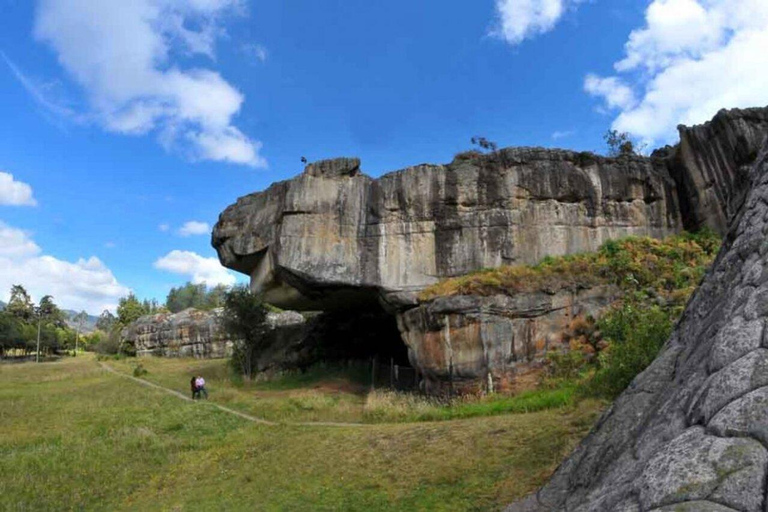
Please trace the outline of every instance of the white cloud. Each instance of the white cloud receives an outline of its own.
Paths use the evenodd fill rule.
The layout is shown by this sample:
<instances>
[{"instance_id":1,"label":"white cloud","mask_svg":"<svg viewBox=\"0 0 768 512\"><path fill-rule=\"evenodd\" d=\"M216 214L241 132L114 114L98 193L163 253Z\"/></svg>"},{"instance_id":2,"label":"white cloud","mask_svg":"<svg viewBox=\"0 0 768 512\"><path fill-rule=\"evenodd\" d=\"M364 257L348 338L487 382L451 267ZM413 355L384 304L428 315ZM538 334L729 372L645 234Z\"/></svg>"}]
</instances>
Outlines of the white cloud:
<instances>
[{"instance_id":1,"label":"white cloud","mask_svg":"<svg viewBox=\"0 0 768 512\"><path fill-rule=\"evenodd\" d=\"M625 47L625 57L615 64L616 76L601 79L590 74L584 83L588 92L605 100L607 108L616 112L613 129L631 133L651 144L675 141L677 124L693 125L707 121L721 108L739 108L768 105L768 3L764 0L653 0L646 11L644 26L633 31ZM631 89L634 101L616 100L628 97L623 87ZM603 84L602 88L588 86L596 83Z\"/></svg>"},{"instance_id":2,"label":"white cloud","mask_svg":"<svg viewBox=\"0 0 768 512\"><path fill-rule=\"evenodd\" d=\"M96 256L86 259L82 258L73 263L43 254L40 247L33 241L28 233L10 226L0 221L0 297L7 301L11 285L22 284L36 300L47 294L52 295L56 303L62 308L88 311L97 314L104 309L114 309L119 298L131 292L128 288L120 284L110 270Z\"/></svg>"},{"instance_id":3,"label":"white cloud","mask_svg":"<svg viewBox=\"0 0 768 512\"><path fill-rule=\"evenodd\" d=\"M36 15L34 32L37 39L50 44L57 53L60 64L86 91L95 116L106 129L122 134L139 135L154 131L165 148L179 149L193 159L223 161L257 167L267 165L259 153L260 144L246 136L232 124L244 101L243 95L216 72L200 68L182 69L178 58L200 55L213 59L216 39L222 34L221 17L242 7L241 0L134 0L122 2L106 2L102 0L41 0ZM220 144L214 147L210 141Z\"/></svg>"},{"instance_id":4,"label":"white cloud","mask_svg":"<svg viewBox=\"0 0 768 512\"><path fill-rule=\"evenodd\" d=\"M242 52L252 59L259 62L263 63L267 61L268 55L268 51L266 47L260 44L250 43L244 44L241 47Z\"/></svg>"},{"instance_id":5,"label":"white cloud","mask_svg":"<svg viewBox=\"0 0 768 512\"><path fill-rule=\"evenodd\" d=\"M513 45L519 44L524 40L551 31L569 9L575 6L584 0L496 0L495 4L497 19L496 25L490 34L498 37Z\"/></svg>"},{"instance_id":6,"label":"white cloud","mask_svg":"<svg viewBox=\"0 0 768 512\"><path fill-rule=\"evenodd\" d=\"M0 258L22 258L38 255L41 251L39 246L31 240L30 236L27 232L11 227L0 220Z\"/></svg>"},{"instance_id":7,"label":"white cloud","mask_svg":"<svg viewBox=\"0 0 768 512\"><path fill-rule=\"evenodd\" d=\"M25 206L35 206L37 203L33 196L33 192L31 186L25 183L15 180L12 174L0 171L0 205Z\"/></svg>"},{"instance_id":8,"label":"white cloud","mask_svg":"<svg viewBox=\"0 0 768 512\"><path fill-rule=\"evenodd\" d=\"M162 232L168 232L170 229L170 225L166 223L161 223L163 224L158 225L158 230Z\"/></svg>"},{"instance_id":9,"label":"white cloud","mask_svg":"<svg viewBox=\"0 0 768 512\"><path fill-rule=\"evenodd\" d=\"M185 237L197 235L205 235L211 233L211 228L209 224L204 222L194 221L188 221L178 230L178 234Z\"/></svg>"},{"instance_id":10,"label":"white cloud","mask_svg":"<svg viewBox=\"0 0 768 512\"><path fill-rule=\"evenodd\" d=\"M635 105L636 102L633 90L622 82L619 78L615 77L602 78L591 74L585 78L585 90L591 95L604 97L603 98L608 108L615 109L628 109Z\"/></svg>"},{"instance_id":11,"label":"white cloud","mask_svg":"<svg viewBox=\"0 0 768 512\"><path fill-rule=\"evenodd\" d=\"M230 285L234 284L236 280L233 274L220 264L216 257L207 258L190 251L186 251L174 250L156 261L154 264L155 268L168 271L177 274L190 276L193 283L198 284L203 283L210 286L221 284Z\"/></svg>"},{"instance_id":12,"label":"white cloud","mask_svg":"<svg viewBox=\"0 0 768 512\"><path fill-rule=\"evenodd\" d=\"M571 137L576 134L576 130L568 130L564 131L556 131L552 133L552 139L555 140L559 140L565 138Z\"/></svg>"}]
</instances>

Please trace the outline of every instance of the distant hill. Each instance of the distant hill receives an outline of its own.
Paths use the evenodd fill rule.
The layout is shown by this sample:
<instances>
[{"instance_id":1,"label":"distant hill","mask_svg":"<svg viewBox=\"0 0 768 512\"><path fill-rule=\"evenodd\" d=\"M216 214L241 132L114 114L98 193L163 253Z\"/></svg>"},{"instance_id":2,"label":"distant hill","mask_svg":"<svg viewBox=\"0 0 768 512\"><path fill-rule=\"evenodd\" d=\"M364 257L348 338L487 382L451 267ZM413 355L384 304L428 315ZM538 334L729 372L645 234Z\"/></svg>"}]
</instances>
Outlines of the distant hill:
<instances>
[{"instance_id":1,"label":"distant hill","mask_svg":"<svg viewBox=\"0 0 768 512\"><path fill-rule=\"evenodd\" d=\"M98 316L88 315L88 316L82 328L82 333L88 333L93 332L96 328L96 324L98 320ZM72 310L63 310L63 311L67 318L66 319L67 324L74 329L78 328L73 318L80 312Z\"/></svg>"}]
</instances>

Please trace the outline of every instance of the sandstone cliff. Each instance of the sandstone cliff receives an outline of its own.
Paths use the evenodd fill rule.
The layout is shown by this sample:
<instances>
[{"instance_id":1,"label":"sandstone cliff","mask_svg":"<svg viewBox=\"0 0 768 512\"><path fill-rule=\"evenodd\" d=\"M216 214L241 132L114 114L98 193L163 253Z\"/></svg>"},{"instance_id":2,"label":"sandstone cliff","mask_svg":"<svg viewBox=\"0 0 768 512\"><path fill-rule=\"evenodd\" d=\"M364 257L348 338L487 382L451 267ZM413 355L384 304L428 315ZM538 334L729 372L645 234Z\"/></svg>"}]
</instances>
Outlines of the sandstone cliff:
<instances>
[{"instance_id":1,"label":"sandstone cliff","mask_svg":"<svg viewBox=\"0 0 768 512\"><path fill-rule=\"evenodd\" d=\"M670 178L664 161L638 157L610 159L570 151L520 148L501 150L498 154L458 159L447 165L420 165L373 179L361 173L358 159L338 159L309 165L302 175L240 199L222 213L214 229L212 242L225 266L250 275L253 288L264 291L267 301L282 307L326 310L382 300L391 311L416 305L415 293L442 278L461 275L480 268L519 263L535 263L545 256L594 250L606 240L629 235L665 236L682 229L675 182Z\"/></svg>"}]
</instances>

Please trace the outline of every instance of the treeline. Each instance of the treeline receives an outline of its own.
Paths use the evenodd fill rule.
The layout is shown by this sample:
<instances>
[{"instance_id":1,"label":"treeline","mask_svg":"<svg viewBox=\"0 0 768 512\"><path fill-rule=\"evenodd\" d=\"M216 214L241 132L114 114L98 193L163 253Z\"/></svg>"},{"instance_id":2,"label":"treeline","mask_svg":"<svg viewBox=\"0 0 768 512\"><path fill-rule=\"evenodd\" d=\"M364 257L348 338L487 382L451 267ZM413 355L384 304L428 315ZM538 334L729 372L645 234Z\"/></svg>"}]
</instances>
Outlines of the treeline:
<instances>
[{"instance_id":1,"label":"treeline","mask_svg":"<svg viewBox=\"0 0 768 512\"><path fill-rule=\"evenodd\" d=\"M67 326L67 316L55 303L52 296L48 295L41 298L36 305L24 287L20 285L13 285L11 289L10 300L4 309L0 313L0 357L17 356L27 356L38 351L42 356L48 356L56 353L61 350L73 348L83 338L77 330ZM75 321L82 324L84 312L75 316Z\"/></svg>"},{"instance_id":2,"label":"treeline","mask_svg":"<svg viewBox=\"0 0 768 512\"><path fill-rule=\"evenodd\" d=\"M229 289L222 285L209 288L203 284L188 283L170 290L163 305L156 300L140 299L133 293L120 299L115 314L105 309L97 320L94 331L84 335L83 328L89 316L83 310L68 321L68 315L56 305L52 296L46 295L36 305L23 285L12 285L9 303L0 312L0 357L14 356L25 357L38 351L38 326L40 354L47 356L66 350L84 349L104 354L126 353L131 356L131 347L121 347L121 330L142 316L160 313L176 313L189 308L208 310L223 307Z\"/></svg>"}]
</instances>

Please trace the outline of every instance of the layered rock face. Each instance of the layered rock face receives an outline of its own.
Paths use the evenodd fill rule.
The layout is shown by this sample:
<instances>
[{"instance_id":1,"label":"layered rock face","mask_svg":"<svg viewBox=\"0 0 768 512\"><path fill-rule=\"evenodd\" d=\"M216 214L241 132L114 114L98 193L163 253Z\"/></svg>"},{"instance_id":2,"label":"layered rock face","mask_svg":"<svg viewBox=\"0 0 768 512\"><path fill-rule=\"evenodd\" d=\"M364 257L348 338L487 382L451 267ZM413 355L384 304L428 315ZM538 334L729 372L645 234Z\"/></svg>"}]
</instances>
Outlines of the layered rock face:
<instances>
[{"instance_id":1,"label":"layered rock face","mask_svg":"<svg viewBox=\"0 0 768 512\"><path fill-rule=\"evenodd\" d=\"M675 182L670 178L664 161L638 157L608 159L570 151L520 148L502 150L495 155L460 158L447 165L423 165L388 174L374 180L361 173L359 159L341 159L310 164L302 175L240 199L222 213L214 229L212 242L225 266L250 275L253 288L264 292L266 300L282 307L297 309L320 309L347 308L381 299L391 311L416 306L416 292L442 278L460 275L482 268L518 263L535 263L545 256L594 250L606 240L631 235L662 237L682 229Z\"/></svg>"},{"instance_id":2,"label":"layered rock face","mask_svg":"<svg viewBox=\"0 0 768 512\"><path fill-rule=\"evenodd\" d=\"M209 358L226 357L231 353L232 342L220 327L218 315L219 310L208 312L189 308L176 314L164 313L142 317L124 329L121 336L123 341L133 345L138 356L153 355L157 356Z\"/></svg>"},{"instance_id":3,"label":"layered rock face","mask_svg":"<svg viewBox=\"0 0 768 512\"><path fill-rule=\"evenodd\" d=\"M138 356L151 356L210 358L227 357L231 355L233 343L221 326L220 318L221 310L201 311L191 308L175 314L168 313L144 316L124 329L122 339L135 347ZM296 312L289 311L280 313L267 313L267 335L270 339L266 349L255 363L258 371L300 366L314 356L314 340L310 338L312 323Z\"/></svg>"},{"instance_id":4,"label":"layered rock face","mask_svg":"<svg viewBox=\"0 0 768 512\"><path fill-rule=\"evenodd\" d=\"M509 508L509 512L532 511L733 511L762 512L768 508L768 333L765 322L768 316L768 145L764 146L757 163L748 170L744 183L752 184L740 206L724 221L730 226L720 255L685 310L684 315L656 361L638 377L603 416L594 430L538 494ZM730 155L720 162L734 161Z\"/></svg>"},{"instance_id":5,"label":"layered rock face","mask_svg":"<svg viewBox=\"0 0 768 512\"><path fill-rule=\"evenodd\" d=\"M680 195L680 207L688 229L694 230L702 226L707 226L722 234L727 233L729 220L740 209L746 194L751 188L750 170L768 132L768 108L754 108L752 109L721 111L708 123L690 128L680 126L680 143L673 151L672 157L668 160L670 172L677 184Z\"/></svg>"},{"instance_id":6,"label":"layered rock face","mask_svg":"<svg viewBox=\"0 0 768 512\"><path fill-rule=\"evenodd\" d=\"M399 328L409 351L409 360L423 373L426 390L432 393L442 393L451 385L457 391L472 391L479 387L503 390L511 386L515 377L530 370L550 350L561 351L568 348L562 344L562 334L574 319L598 315L619 297L619 290L612 286L598 286L591 289L579 290L561 290L553 293L541 292L521 294L514 296L500 295L487 297L473 296L455 296L440 298L398 315Z\"/></svg>"}]
</instances>

